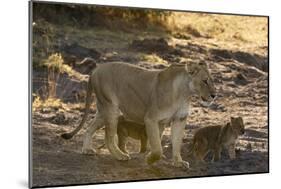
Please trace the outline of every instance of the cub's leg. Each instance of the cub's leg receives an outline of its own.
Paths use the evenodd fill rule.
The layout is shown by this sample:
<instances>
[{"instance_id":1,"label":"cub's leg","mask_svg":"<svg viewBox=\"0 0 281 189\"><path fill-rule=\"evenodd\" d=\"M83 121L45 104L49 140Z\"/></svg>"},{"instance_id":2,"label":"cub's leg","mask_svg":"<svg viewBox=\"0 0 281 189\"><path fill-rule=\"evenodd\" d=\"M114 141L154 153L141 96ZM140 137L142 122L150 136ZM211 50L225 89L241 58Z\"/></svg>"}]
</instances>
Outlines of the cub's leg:
<instances>
[{"instance_id":1,"label":"cub's leg","mask_svg":"<svg viewBox=\"0 0 281 189\"><path fill-rule=\"evenodd\" d=\"M122 152L126 153L127 155L128 153L126 149L126 145L127 137L122 134L123 133L118 133L118 146Z\"/></svg>"},{"instance_id":2,"label":"cub's leg","mask_svg":"<svg viewBox=\"0 0 281 189\"><path fill-rule=\"evenodd\" d=\"M162 139L164 128L165 130L165 125L164 124L160 124L159 127L160 140L161 139Z\"/></svg>"},{"instance_id":3,"label":"cub's leg","mask_svg":"<svg viewBox=\"0 0 281 189\"><path fill-rule=\"evenodd\" d=\"M117 107L111 107L104 110L105 113L106 111L105 128L105 134L106 144L111 154L118 160L128 160L130 159L129 155L122 152L119 148L117 144L118 140L117 131L117 127L118 121L119 111Z\"/></svg>"},{"instance_id":4,"label":"cub's leg","mask_svg":"<svg viewBox=\"0 0 281 189\"><path fill-rule=\"evenodd\" d=\"M86 131L84 135L82 151L83 154L94 154L95 152L92 148L91 143L92 137L96 130L97 130L103 127L104 125L104 121L100 113L98 112L97 112L94 119L93 120L90 124L89 128Z\"/></svg>"},{"instance_id":5,"label":"cub's leg","mask_svg":"<svg viewBox=\"0 0 281 189\"><path fill-rule=\"evenodd\" d=\"M159 131L160 137L160 141L162 141L163 132L165 128L165 125L163 124L159 124ZM165 159L167 159L165 155L163 154L162 153L162 158Z\"/></svg>"},{"instance_id":6,"label":"cub's leg","mask_svg":"<svg viewBox=\"0 0 281 189\"><path fill-rule=\"evenodd\" d=\"M160 137L159 130L158 121L156 121L146 116L144 120L145 124L146 132L150 146L150 148L151 152L147 155L146 160L148 164L151 164L161 159L162 155L162 149Z\"/></svg>"},{"instance_id":7,"label":"cub's leg","mask_svg":"<svg viewBox=\"0 0 281 189\"><path fill-rule=\"evenodd\" d=\"M194 146L195 150L194 148L194 153L197 159L197 164L198 162L205 163L205 160L204 160L209 150L208 149L208 143L206 139L204 138L200 138L202 139L197 139L195 142Z\"/></svg>"},{"instance_id":8,"label":"cub's leg","mask_svg":"<svg viewBox=\"0 0 281 189\"><path fill-rule=\"evenodd\" d=\"M126 153L127 154L129 153L126 150L126 146L127 140L129 133L126 126L122 120L120 120L120 117L119 117L117 129L118 141L118 146L122 152Z\"/></svg>"},{"instance_id":9,"label":"cub's leg","mask_svg":"<svg viewBox=\"0 0 281 189\"><path fill-rule=\"evenodd\" d=\"M145 153L147 150L147 138L146 133L142 133L140 138L141 144L140 154L141 153Z\"/></svg>"},{"instance_id":10,"label":"cub's leg","mask_svg":"<svg viewBox=\"0 0 281 189\"><path fill-rule=\"evenodd\" d=\"M228 146L228 152L230 159L235 159L236 157L235 147L235 143L231 144Z\"/></svg>"},{"instance_id":11,"label":"cub's leg","mask_svg":"<svg viewBox=\"0 0 281 189\"><path fill-rule=\"evenodd\" d=\"M173 165L177 167L189 168L189 163L185 161L182 160L181 153L181 146L184 133L185 125L185 120L183 121L175 121L172 125L171 129L172 135L172 147Z\"/></svg>"},{"instance_id":12,"label":"cub's leg","mask_svg":"<svg viewBox=\"0 0 281 189\"><path fill-rule=\"evenodd\" d=\"M221 158L221 146L216 146L214 150L213 161L219 161Z\"/></svg>"}]
</instances>

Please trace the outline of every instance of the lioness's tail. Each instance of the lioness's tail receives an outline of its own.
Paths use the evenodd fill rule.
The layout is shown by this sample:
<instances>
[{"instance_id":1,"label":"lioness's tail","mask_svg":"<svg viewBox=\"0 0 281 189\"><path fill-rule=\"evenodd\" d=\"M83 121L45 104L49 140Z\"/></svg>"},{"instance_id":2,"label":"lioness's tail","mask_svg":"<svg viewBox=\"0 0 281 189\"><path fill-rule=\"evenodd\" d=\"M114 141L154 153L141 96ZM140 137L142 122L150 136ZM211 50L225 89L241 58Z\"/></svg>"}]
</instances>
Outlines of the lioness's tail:
<instances>
[{"instance_id":1,"label":"lioness's tail","mask_svg":"<svg viewBox=\"0 0 281 189\"><path fill-rule=\"evenodd\" d=\"M85 110L82 120L78 127L73 130L73 131L69 133L65 133L61 135L62 138L67 139L71 139L76 133L80 131L84 124L88 116L91 103L92 96L93 90L92 82L91 81L91 77L90 77L88 82L87 91L86 99Z\"/></svg>"}]
</instances>

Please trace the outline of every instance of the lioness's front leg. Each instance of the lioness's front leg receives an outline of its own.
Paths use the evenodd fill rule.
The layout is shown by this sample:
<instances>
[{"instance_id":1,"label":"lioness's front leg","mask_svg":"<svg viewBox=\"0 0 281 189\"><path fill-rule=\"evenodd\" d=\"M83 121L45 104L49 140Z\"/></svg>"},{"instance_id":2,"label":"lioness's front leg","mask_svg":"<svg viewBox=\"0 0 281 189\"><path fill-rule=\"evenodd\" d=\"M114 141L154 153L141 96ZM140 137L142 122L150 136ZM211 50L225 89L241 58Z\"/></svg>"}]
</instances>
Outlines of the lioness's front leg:
<instances>
[{"instance_id":1,"label":"lioness's front leg","mask_svg":"<svg viewBox=\"0 0 281 189\"><path fill-rule=\"evenodd\" d=\"M184 136L185 120L183 121L176 121L172 124L171 128L172 136L172 147L173 165L177 167L189 168L189 163L185 161L182 160L181 153L181 147L183 136Z\"/></svg>"},{"instance_id":2,"label":"lioness's front leg","mask_svg":"<svg viewBox=\"0 0 281 189\"><path fill-rule=\"evenodd\" d=\"M148 118L145 118L145 123L146 131L148 139L150 146L150 151L151 151L147 156L146 160L148 164L151 164L161 159L162 155L162 149L160 137L159 130L158 122Z\"/></svg>"}]
</instances>

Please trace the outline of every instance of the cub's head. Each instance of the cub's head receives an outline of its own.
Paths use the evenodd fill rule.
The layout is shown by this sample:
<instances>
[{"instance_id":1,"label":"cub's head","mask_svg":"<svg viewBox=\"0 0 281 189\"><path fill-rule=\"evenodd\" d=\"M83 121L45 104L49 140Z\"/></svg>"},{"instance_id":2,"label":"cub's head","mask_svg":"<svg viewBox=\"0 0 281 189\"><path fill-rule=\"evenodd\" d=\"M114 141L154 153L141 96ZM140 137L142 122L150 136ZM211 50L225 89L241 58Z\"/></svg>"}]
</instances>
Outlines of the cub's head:
<instances>
[{"instance_id":1,"label":"cub's head","mask_svg":"<svg viewBox=\"0 0 281 189\"><path fill-rule=\"evenodd\" d=\"M231 117L231 125L233 129L234 129L237 134L242 135L244 134L245 130L245 128L242 117Z\"/></svg>"},{"instance_id":2,"label":"cub's head","mask_svg":"<svg viewBox=\"0 0 281 189\"><path fill-rule=\"evenodd\" d=\"M212 78L209 71L208 67L206 63L202 61L199 62L187 63L185 68L188 73L191 77L190 89L199 95L204 104L209 104L213 101L216 96L216 93Z\"/></svg>"}]
</instances>

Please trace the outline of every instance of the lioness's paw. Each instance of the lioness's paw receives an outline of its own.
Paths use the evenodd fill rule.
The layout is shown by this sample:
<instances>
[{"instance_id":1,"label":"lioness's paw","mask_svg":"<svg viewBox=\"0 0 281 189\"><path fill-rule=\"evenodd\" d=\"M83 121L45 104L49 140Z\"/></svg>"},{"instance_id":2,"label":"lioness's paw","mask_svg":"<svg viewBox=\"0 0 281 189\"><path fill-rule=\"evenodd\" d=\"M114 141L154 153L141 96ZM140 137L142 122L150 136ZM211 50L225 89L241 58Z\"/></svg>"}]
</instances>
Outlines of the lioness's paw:
<instances>
[{"instance_id":1,"label":"lioness's paw","mask_svg":"<svg viewBox=\"0 0 281 189\"><path fill-rule=\"evenodd\" d=\"M97 152L93 149L89 148L83 148L82 150L82 154L89 155L95 155L96 153Z\"/></svg>"},{"instance_id":2,"label":"lioness's paw","mask_svg":"<svg viewBox=\"0 0 281 189\"><path fill-rule=\"evenodd\" d=\"M149 153L146 157L146 160L147 164L151 165L152 164L161 159L162 156L161 155Z\"/></svg>"},{"instance_id":3,"label":"lioness's paw","mask_svg":"<svg viewBox=\"0 0 281 189\"><path fill-rule=\"evenodd\" d=\"M186 161L175 161L177 162L173 162L173 166L185 169L189 169L189 167L190 167L188 162Z\"/></svg>"}]
</instances>

